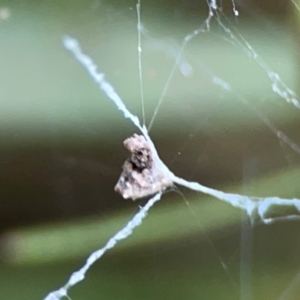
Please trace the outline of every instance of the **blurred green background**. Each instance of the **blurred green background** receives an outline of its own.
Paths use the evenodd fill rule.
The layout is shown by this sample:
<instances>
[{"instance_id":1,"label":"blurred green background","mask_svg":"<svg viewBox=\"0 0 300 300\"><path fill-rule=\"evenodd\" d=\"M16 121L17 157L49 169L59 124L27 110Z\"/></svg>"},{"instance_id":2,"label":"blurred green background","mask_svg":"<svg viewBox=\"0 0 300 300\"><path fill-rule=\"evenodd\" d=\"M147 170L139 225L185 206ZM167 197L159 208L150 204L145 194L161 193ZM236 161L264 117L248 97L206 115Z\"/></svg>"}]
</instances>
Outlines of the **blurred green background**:
<instances>
[{"instance_id":1,"label":"blurred green background","mask_svg":"<svg viewBox=\"0 0 300 300\"><path fill-rule=\"evenodd\" d=\"M80 267L89 253L100 247L131 218L146 201L124 201L113 189L127 154L121 142L136 131L92 81L83 69L62 46L62 39L66 34L77 38L85 51L92 57L131 110L138 116L142 116L138 72L136 1L57 1L43 0L38 1L0 1L0 189L1 193L0 226L0 298L8 300L41 299L49 292L63 285L72 272ZM217 19L212 17L209 30L198 35L187 45L176 70L151 130L151 135L163 160L178 175L214 188L256 196L278 196L288 198L300 198L299 179L299 110L272 92L272 84L264 69L225 33ZM299 222L283 222L268 226L257 224L252 227L243 213L215 199L182 189L165 194L134 234L107 254L89 271L86 279L70 291L70 298L77 299L300 299ZM234 18L231 1L223 1L219 19L241 43L243 37L258 53L264 62L294 91L298 92L299 72L298 10L292 1L248 1L235 2L241 16ZM208 14L206 1L145 1L141 2L143 66L146 121L149 122L183 42L183 38L203 24ZM276 127L294 141L294 149L278 138ZM229 83L232 90L226 91L215 82L219 78Z\"/></svg>"}]
</instances>

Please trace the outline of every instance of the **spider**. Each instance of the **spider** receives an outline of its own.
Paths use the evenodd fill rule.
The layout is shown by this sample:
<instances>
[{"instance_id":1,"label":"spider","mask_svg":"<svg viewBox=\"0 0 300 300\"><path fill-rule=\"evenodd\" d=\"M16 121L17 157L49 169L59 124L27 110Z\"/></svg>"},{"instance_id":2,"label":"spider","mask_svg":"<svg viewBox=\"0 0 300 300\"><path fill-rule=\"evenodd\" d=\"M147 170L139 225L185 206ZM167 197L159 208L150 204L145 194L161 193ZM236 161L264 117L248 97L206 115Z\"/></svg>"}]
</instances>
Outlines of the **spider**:
<instances>
[{"instance_id":1,"label":"spider","mask_svg":"<svg viewBox=\"0 0 300 300\"><path fill-rule=\"evenodd\" d=\"M124 145L131 153L131 157L125 161L122 168L123 170L115 187L115 191L119 192L125 199L131 198L133 200L151 195L165 190L173 185L171 180L165 176L163 172L158 168L156 167L151 150L146 140L143 135L134 134L134 135L128 138L124 141Z\"/></svg>"}]
</instances>

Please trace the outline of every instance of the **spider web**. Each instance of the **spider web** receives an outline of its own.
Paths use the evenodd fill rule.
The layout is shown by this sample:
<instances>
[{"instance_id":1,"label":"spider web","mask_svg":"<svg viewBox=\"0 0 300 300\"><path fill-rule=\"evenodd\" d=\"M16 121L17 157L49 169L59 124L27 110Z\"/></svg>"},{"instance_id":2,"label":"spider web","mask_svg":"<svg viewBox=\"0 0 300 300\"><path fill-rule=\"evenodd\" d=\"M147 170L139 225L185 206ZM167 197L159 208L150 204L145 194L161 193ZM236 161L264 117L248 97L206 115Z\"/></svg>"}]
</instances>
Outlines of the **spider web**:
<instances>
[{"instance_id":1,"label":"spider web","mask_svg":"<svg viewBox=\"0 0 300 300\"><path fill-rule=\"evenodd\" d=\"M148 141L154 154L157 166L176 184L214 197L242 210L244 214L241 242L241 282L240 287L242 299L251 299L252 290L249 279L251 260L252 225L259 223L270 224L278 221L299 220L300 202L296 193L260 195L250 193L232 193L227 187L226 192L208 187L213 183L234 181L234 177L226 179L220 170L219 178L206 180L203 186L204 177L197 176L205 162L203 156L209 159L213 147L220 147L221 151L212 155L228 154L224 148L233 145L219 142L226 137L233 137L233 131L250 150L240 146L246 158L241 178L244 182L251 181L253 176L260 178L275 172L294 170L298 164L300 151L299 138L288 126L284 129L284 120L299 116L300 104L288 66L294 62L285 61L289 56L280 57L280 52L276 52L277 44L289 45L283 25L272 24L269 31L268 22L256 21L265 27L260 37L257 31L247 30L243 15L251 12L251 8L234 1L223 2L207 1L207 15L199 21L199 17L189 23L183 31L175 32L171 38L169 33L162 32L152 24L148 26L147 17L143 18L144 6L143 2L137 4L137 35L138 73L140 92L140 108L132 113L127 102L122 100L105 74L82 49L78 41L72 37L65 37L64 45L82 65L100 88L124 115ZM110 239L104 247L91 254L86 263L80 270L74 273L63 287L49 294L45 299L50 300L59 299L67 295L69 289L84 279L90 267L108 250L114 247L118 241L127 238L137 226L141 225L149 209L163 196L159 193L147 202L126 226ZM166 130L178 131L178 139L173 156L166 161L161 160L156 150L161 150L153 144L148 132L154 135L162 127ZM280 160L279 164L274 163L265 166L263 171L258 170L257 161L267 158L250 152L261 151L261 147L254 147L258 140L252 139L250 134L266 130L268 133L264 135L277 151L270 150L270 160ZM292 299L294 288L299 282L297 272L294 280L278 295L278 299ZM157 66L151 68L147 59L147 51L156 53L159 62L163 57L167 67L161 69ZM161 87L157 102L148 100L148 89L154 86L157 91ZM295 10L299 10L296 1L289 2ZM227 270L226 261L219 259L225 270ZM190 205L193 216L197 219L197 215ZM269 43L263 42L269 33ZM231 165L222 164L222 168L229 168ZM192 162L183 158L191 156ZM196 154L192 153L196 148L200 149ZM212 249L219 255L213 244ZM160 72L165 76L165 80L161 77ZM255 17L260 15L255 10ZM190 170L184 173L183 169Z\"/></svg>"}]
</instances>

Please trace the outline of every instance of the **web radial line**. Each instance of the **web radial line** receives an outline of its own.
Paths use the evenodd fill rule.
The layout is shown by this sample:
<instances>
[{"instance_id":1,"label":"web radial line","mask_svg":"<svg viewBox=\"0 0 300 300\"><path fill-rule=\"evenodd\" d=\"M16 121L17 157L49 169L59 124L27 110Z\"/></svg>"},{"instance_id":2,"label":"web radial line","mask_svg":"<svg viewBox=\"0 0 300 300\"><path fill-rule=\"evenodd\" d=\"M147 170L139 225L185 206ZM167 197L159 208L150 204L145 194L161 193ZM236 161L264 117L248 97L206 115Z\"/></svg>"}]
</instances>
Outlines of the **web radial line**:
<instances>
[{"instance_id":1,"label":"web radial line","mask_svg":"<svg viewBox=\"0 0 300 300\"><path fill-rule=\"evenodd\" d=\"M145 126L141 126L140 123L139 118L131 113L126 107L123 101L119 95L115 91L112 85L107 81L105 79L104 73L99 71L97 66L90 57L83 52L77 40L71 37L67 36L63 40L64 47L72 53L80 64L86 69L88 73L96 83L113 102L119 110L123 113L124 117L130 119L135 126L143 133L145 132Z\"/></svg>"},{"instance_id":2,"label":"web radial line","mask_svg":"<svg viewBox=\"0 0 300 300\"><path fill-rule=\"evenodd\" d=\"M234 0L232 0L232 6L235 17L235 19L238 15L239 17L239 12L236 8L236 6Z\"/></svg>"},{"instance_id":3,"label":"web radial line","mask_svg":"<svg viewBox=\"0 0 300 300\"><path fill-rule=\"evenodd\" d=\"M141 32L142 28L140 12L141 10L141 5L140 0L138 0L138 3L136 4L138 23L137 22L138 40L138 61L139 75L140 89L140 93L142 109L142 115L143 125L145 125L145 113L144 94L143 82L142 67L142 55L141 36Z\"/></svg>"},{"instance_id":4,"label":"web radial line","mask_svg":"<svg viewBox=\"0 0 300 300\"><path fill-rule=\"evenodd\" d=\"M266 73L270 80L272 84L272 88L273 92L277 94L282 98L288 103L291 104L298 109L300 109L300 103L294 91L290 88L285 83L280 77L278 73L272 71L270 68L262 59L250 44L246 40L243 35L237 32L237 34L240 40L235 36L233 32L222 23L218 17L218 23L223 29L226 34L233 40L231 42L234 46L235 44L241 47L248 56L249 58L254 60ZM231 24L230 20L223 14L225 13L220 12L223 18L225 18L228 23Z\"/></svg>"},{"instance_id":5,"label":"web radial line","mask_svg":"<svg viewBox=\"0 0 300 300\"><path fill-rule=\"evenodd\" d=\"M188 42L191 40L201 32L204 32L209 29L210 23L210 21L213 16L213 9L215 9L215 7L210 5L212 3L213 6L213 2L217 9L216 3L215 1L211 1L211 3L207 0L206 0L208 7L209 11L208 16L204 23L197 29L192 32L185 37L181 48L176 58L176 60L172 68L164 88L162 93L159 99L152 117L148 127L148 131L149 133L151 129L158 112L159 109L162 103L164 97L169 87L170 83L172 79L177 66L177 62L180 61L183 52Z\"/></svg>"},{"instance_id":6,"label":"web radial line","mask_svg":"<svg viewBox=\"0 0 300 300\"><path fill-rule=\"evenodd\" d=\"M89 268L98 260L109 250L115 247L118 242L126 238L132 234L135 228L142 224L143 220L146 216L151 207L161 198L161 193L159 193L149 200L145 206L141 208L139 212L119 231L111 238L108 241L104 247L99 249L95 251L87 258L86 262L79 270L74 272L70 277L66 284L62 287L57 290L50 293L43 300L58 300L67 295L69 289L80 282L83 281Z\"/></svg>"},{"instance_id":7,"label":"web radial line","mask_svg":"<svg viewBox=\"0 0 300 300\"><path fill-rule=\"evenodd\" d=\"M300 6L295 2L297 1L292 0L291 1L294 5L299 12L300 10Z\"/></svg>"},{"instance_id":8,"label":"web radial line","mask_svg":"<svg viewBox=\"0 0 300 300\"><path fill-rule=\"evenodd\" d=\"M176 59L176 61L173 66L170 73L166 83L164 87L163 91L158 101L154 112L148 127L148 132L150 132L151 128L156 117L159 109L162 103L164 97L170 85L170 83L172 79L177 66L177 64L176 62L180 60L182 55L182 53L186 45L186 41L185 40L182 46Z\"/></svg>"},{"instance_id":9,"label":"web radial line","mask_svg":"<svg viewBox=\"0 0 300 300\"><path fill-rule=\"evenodd\" d=\"M200 220L197 217L191 207L189 202L181 191L177 188L178 191L182 196L188 208L196 223L197 224L200 226L206 240L209 244L212 250L216 256L219 261L222 268L225 272L229 278L231 283L234 288L237 288L238 286L236 282L230 273L227 265L223 260L219 253L218 252L207 231L204 227Z\"/></svg>"},{"instance_id":10,"label":"web radial line","mask_svg":"<svg viewBox=\"0 0 300 300\"><path fill-rule=\"evenodd\" d=\"M225 91L230 92L235 96L237 100L241 101L241 102L255 113L273 133L277 138L287 145L294 151L299 154L300 154L300 147L292 140L286 135L282 132L272 123L270 119L266 117L256 109L253 105L251 106L249 102L243 97L239 97L233 90L227 82L220 78L217 78L214 74L213 76L215 77L214 82L214 84L221 86L221 88Z\"/></svg>"},{"instance_id":11,"label":"web radial line","mask_svg":"<svg viewBox=\"0 0 300 300\"><path fill-rule=\"evenodd\" d=\"M230 193L226 193L222 191L213 189L202 185L196 182L190 182L173 174L172 172L167 169L166 172L173 182L186 187L189 189L201 192L205 194L210 195L231 205L234 207L239 208L246 212L247 214L253 222L258 219L260 221L266 224L270 224L278 221L287 220L296 220L300 219L300 199L295 198L291 199L287 199L276 197L255 197L237 194ZM283 215L274 217L272 213L273 209L281 207ZM294 210L294 213L286 215L286 210Z\"/></svg>"}]
</instances>

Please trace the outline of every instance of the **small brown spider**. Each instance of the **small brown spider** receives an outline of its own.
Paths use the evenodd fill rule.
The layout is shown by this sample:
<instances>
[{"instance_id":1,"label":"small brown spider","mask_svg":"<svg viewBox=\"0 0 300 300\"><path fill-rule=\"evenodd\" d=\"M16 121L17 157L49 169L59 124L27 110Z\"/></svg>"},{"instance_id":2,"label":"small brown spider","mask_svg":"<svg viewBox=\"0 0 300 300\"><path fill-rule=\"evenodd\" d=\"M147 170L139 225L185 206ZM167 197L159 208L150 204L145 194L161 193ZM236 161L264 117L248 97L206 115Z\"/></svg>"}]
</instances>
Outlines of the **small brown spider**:
<instances>
[{"instance_id":1,"label":"small brown spider","mask_svg":"<svg viewBox=\"0 0 300 300\"><path fill-rule=\"evenodd\" d=\"M126 160L122 168L123 170L115 187L115 191L119 192L125 199L131 198L133 200L151 195L164 190L172 186L172 181L165 176L163 172L155 166L151 150L144 136L135 134L132 137L128 138L124 141L124 145L131 153L131 157Z\"/></svg>"}]
</instances>

